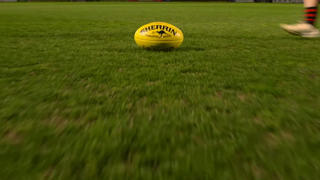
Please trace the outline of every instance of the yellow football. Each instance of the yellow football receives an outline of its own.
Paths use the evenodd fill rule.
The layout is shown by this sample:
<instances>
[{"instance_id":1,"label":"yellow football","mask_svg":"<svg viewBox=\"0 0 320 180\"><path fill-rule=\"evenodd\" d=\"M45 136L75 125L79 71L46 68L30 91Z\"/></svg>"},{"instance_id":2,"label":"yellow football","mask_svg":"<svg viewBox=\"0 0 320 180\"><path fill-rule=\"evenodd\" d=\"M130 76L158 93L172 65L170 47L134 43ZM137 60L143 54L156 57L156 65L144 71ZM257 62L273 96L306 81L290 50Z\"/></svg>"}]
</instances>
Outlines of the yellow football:
<instances>
[{"instance_id":1,"label":"yellow football","mask_svg":"<svg viewBox=\"0 0 320 180\"><path fill-rule=\"evenodd\" d=\"M136 32L134 36L135 41L137 45L145 49L152 50L172 50L179 47L182 43L184 38L182 31L173 25L163 22L154 22L145 25L139 28Z\"/></svg>"}]
</instances>

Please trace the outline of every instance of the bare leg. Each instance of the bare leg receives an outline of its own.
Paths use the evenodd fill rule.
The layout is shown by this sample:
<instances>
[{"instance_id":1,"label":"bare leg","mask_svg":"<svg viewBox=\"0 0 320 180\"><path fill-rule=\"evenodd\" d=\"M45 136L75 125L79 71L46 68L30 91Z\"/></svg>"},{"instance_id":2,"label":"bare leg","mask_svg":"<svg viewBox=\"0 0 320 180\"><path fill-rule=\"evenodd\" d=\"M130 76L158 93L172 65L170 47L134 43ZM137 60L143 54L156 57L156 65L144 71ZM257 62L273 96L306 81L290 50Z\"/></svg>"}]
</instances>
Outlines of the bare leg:
<instances>
[{"instance_id":1,"label":"bare leg","mask_svg":"<svg viewBox=\"0 0 320 180\"><path fill-rule=\"evenodd\" d=\"M318 5L318 0L304 0L304 6L305 8L310 7L314 7Z\"/></svg>"}]
</instances>

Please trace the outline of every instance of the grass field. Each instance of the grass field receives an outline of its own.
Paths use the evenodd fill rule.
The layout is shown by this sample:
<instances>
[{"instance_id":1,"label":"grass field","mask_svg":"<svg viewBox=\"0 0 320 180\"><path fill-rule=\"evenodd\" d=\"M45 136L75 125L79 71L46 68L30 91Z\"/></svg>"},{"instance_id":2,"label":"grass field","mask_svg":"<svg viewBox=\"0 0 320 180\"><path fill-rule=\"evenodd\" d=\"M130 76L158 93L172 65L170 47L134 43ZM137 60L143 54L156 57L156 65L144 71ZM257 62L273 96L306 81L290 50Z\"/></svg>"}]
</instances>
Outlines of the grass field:
<instances>
[{"instance_id":1,"label":"grass field","mask_svg":"<svg viewBox=\"0 0 320 180\"><path fill-rule=\"evenodd\" d=\"M293 23L302 18L302 5L279 4L173 3L20 3L16 4L0 4L0 180L103 180L265 180L317 180L320 175L320 39L308 40L286 34L279 27L279 23ZM157 52L140 50L133 40L134 32L141 26L152 21L163 21L176 25L184 32L185 40L180 48L172 52Z\"/></svg>"}]
</instances>

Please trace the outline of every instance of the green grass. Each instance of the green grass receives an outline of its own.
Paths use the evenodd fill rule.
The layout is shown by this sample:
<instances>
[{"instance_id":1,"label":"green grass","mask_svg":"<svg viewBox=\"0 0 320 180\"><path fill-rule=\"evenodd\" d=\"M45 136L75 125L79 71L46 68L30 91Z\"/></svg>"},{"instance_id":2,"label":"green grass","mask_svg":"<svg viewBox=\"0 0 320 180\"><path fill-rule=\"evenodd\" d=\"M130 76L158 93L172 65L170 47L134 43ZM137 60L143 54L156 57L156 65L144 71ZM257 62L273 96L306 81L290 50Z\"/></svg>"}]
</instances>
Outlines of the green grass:
<instances>
[{"instance_id":1,"label":"green grass","mask_svg":"<svg viewBox=\"0 0 320 180\"><path fill-rule=\"evenodd\" d=\"M307 40L287 34L279 28L279 23L293 23L302 18L303 5L278 4L173 3L23 3L19 4L0 4L0 180L99 180L242 180L317 180L320 176L320 39ZM156 52L140 50L133 40L134 33L140 26L154 21L164 21L175 25L183 31L185 39L181 47L173 52Z\"/></svg>"}]
</instances>

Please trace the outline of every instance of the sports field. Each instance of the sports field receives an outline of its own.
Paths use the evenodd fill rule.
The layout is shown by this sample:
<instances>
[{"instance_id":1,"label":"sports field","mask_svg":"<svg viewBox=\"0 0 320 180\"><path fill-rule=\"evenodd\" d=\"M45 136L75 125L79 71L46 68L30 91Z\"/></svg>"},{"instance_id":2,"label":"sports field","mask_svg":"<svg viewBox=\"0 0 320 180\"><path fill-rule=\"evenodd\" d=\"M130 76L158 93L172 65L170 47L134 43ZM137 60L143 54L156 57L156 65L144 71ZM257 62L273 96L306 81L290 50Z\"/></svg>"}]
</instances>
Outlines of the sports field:
<instances>
[{"instance_id":1,"label":"sports field","mask_svg":"<svg viewBox=\"0 0 320 180\"><path fill-rule=\"evenodd\" d=\"M0 180L7 180L194 180L317 180L320 175L320 39L304 39L286 34L279 27L279 23L294 23L302 18L303 5L286 4L179 3L12 3L0 5ZM164 21L179 27L185 35L185 40L180 48L172 52L156 52L139 49L132 36L140 26L155 21Z\"/></svg>"}]
</instances>

